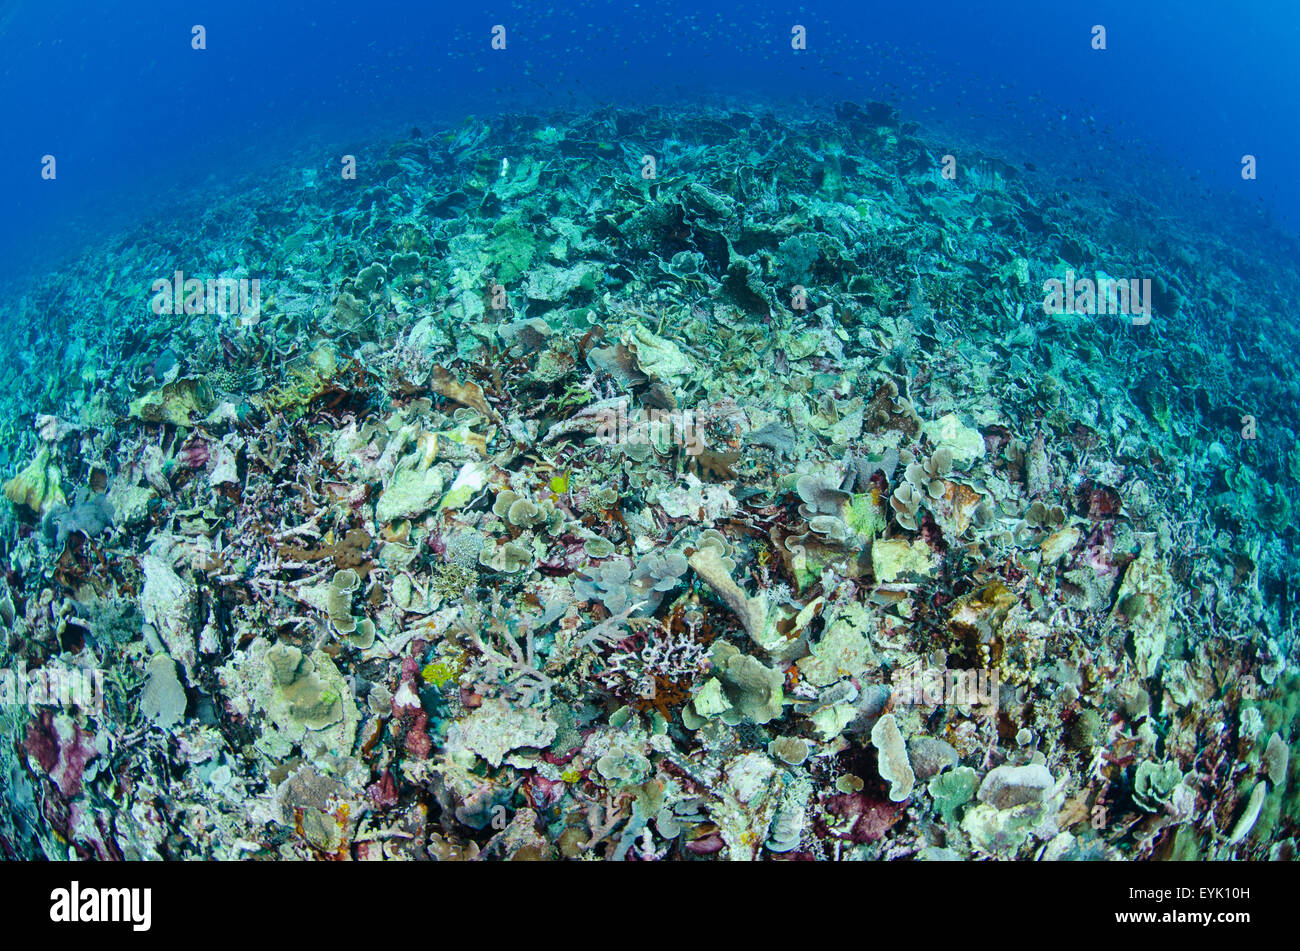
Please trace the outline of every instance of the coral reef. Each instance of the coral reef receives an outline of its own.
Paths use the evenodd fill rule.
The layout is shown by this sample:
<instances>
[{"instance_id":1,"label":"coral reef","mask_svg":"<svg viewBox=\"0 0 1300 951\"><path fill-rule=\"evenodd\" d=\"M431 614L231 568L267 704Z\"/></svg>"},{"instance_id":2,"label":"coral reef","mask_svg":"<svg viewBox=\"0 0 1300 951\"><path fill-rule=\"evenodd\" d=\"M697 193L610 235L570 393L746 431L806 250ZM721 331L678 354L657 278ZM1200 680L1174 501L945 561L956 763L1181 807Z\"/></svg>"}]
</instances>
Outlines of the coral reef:
<instances>
[{"instance_id":1,"label":"coral reef","mask_svg":"<svg viewBox=\"0 0 1300 951\"><path fill-rule=\"evenodd\" d=\"M1294 857L1300 833L1297 498L1297 397L1285 302L1300 298L1295 272L1189 263L1265 256L1128 202L1125 217L1009 171L947 181L931 165L942 149L884 106L841 105L834 116L798 117L665 109L492 119L361 151L359 166L379 170L363 191L286 179L222 197L219 220L255 222L220 239L177 226L113 245L30 292L12 315L21 326L51 320L61 333L24 338L8 365L0 533L0 667L97 676L103 689L87 702L6 705L0 717L0 856L25 858L790 860ZM134 317L158 266L197 241L276 281L252 327L215 313ZM1036 285L1073 259L1095 271L1160 272L1167 292L1152 324L1043 313ZM614 128L670 145L672 173L643 180L608 142ZM1010 168L972 150L972 169ZM93 314L58 301L101 299ZM72 357L53 340L80 339Z\"/></svg>"}]
</instances>

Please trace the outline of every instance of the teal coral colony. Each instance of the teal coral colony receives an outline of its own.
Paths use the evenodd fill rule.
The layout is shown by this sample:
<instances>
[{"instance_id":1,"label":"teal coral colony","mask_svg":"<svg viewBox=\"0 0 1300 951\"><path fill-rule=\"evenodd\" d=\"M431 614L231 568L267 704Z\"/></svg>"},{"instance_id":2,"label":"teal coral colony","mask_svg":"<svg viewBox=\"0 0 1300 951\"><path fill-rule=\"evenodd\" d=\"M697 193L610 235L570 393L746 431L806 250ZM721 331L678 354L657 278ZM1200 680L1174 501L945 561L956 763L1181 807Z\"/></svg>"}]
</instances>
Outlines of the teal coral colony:
<instances>
[{"instance_id":1,"label":"teal coral colony","mask_svg":"<svg viewBox=\"0 0 1300 951\"><path fill-rule=\"evenodd\" d=\"M0 426L0 691L0 855L11 858L782 860L1292 858L1300 829L1297 496L1296 272L1231 264L1270 253L1168 220L1138 201L1102 201L966 148L963 176L944 175L944 145L885 105L846 105L817 117L682 107L493 117L356 150L356 179L295 172L229 192L199 223L111 240L3 305L18 338L3 354ZM1111 275L1148 277L1123 314L1044 307L1045 284L1066 279L1118 296ZM231 290L232 308L183 289L190 273ZM59 679L83 691L69 704L31 690ZM160 279L169 294L175 274L177 306L151 307Z\"/></svg>"}]
</instances>

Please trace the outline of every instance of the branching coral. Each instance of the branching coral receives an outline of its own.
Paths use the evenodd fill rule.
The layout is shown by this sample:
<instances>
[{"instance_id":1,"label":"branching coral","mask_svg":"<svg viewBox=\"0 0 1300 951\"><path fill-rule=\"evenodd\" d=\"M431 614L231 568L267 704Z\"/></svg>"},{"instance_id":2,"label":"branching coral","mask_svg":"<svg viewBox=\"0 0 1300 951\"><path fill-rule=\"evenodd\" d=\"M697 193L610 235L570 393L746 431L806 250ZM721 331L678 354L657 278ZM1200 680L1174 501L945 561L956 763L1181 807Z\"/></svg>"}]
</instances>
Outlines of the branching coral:
<instances>
[{"instance_id":1,"label":"branching coral","mask_svg":"<svg viewBox=\"0 0 1300 951\"><path fill-rule=\"evenodd\" d=\"M690 625L678 633L663 625L657 625L647 630L636 633L618 644L606 659L606 666L600 675L610 687L611 692L632 702L642 708L654 708L670 714L670 706L685 701L695 681L708 670L709 648L697 638L695 629Z\"/></svg>"}]
</instances>

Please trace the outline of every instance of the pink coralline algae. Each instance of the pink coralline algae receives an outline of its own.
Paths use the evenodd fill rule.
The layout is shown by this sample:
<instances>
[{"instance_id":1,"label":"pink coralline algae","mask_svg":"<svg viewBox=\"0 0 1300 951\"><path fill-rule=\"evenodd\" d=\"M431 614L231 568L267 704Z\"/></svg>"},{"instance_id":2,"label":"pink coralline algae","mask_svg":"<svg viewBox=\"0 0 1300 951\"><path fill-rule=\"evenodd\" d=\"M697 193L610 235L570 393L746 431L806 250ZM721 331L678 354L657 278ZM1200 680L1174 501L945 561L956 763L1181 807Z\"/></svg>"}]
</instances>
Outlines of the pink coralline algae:
<instances>
[{"instance_id":1,"label":"pink coralline algae","mask_svg":"<svg viewBox=\"0 0 1300 951\"><path fill-rule=\"evenodd\" d=\"M191 439L177 452L177 458L185 465L193 469L200 469L206 466L210 458L210 451L207 443L200 439Z\"/></svg>"},{"instance_id":2,"label":"pink coralline algae","mask_svg":"<svg viewBox=\"0 0 1300 951\"><path fill-rule=\"evenodd\" d=\"M685 848L693 854L703 856L717 854L725 848L725 842L721 836L714 832L701 838L686 843Z\"/></svg>"},{"instance_id":3,"label":"pink coralline algae","mask_svg":"<svg viewBox=\"0 0 1300 951\"><path fill-rule=\"evenodd\" d=\"M367 788L367 792L374 806L378 810L389 808L397 804L399 799L395 781L391 771L386 769L380 779Z\"/></svg>"},{"instance_id":4,"label":"pink coralline algae","mask_svg":"<svg viewBox=\"0 0 1300 951\"><path fill-rule=\"evenodd\" d=\"M433 742L427 731L428 715L422 708L418 692L419 683L418 660L412 656L404 659L402 663L402 679L392 702L393 715L399 721L407 724L404 746L406 752L418 759L426 759L432 750Z\"/></svg>"},{"instance_id":5,"label":"pink coralline algae","mask_svg":"<svg viewBox=\"0 0 1300 951\"><path fill-rule=\"evenodd\" d=\"M428 715L422 710L416 713L406 735L405 742L405 750L418 759L427 759L432 749L432 741L427 732Z\"/></svg>"},{"instance_id":6,"label":"pink coralline algae","mask_svg":"<svg viewBox=\"0 0 1300 951\"><path fill-rule=\"evenodd\" d=\"M84 770L89 761L97 756L93 735L82 729L68 716L55 717L52 711L46 710L41 713L38 719L31 722L23 746L29 757L37 762L66 798L80 793Z\"/></svg>"},{"instance_id":7,"label":"pink coralline algae","mask_svg":"<svg viewBox=\"0 0 1300 951\"><path fill-rule=\"evenodd\" d=\"M562 781L552 781L534 773L529 779L528 783L530 798L536 808L549 808L559 802L563 797L566 791L566 784Z\"/></svg>"},{"instance_id":8,"label":"pink coralline algae","mask_svg":"<svg viewBox=\"0 0 1300 951\"><path fill-rule=\"evenodd\" d=\"M826 805L827 813L842 818L845 832L836 834L849 839L857 844L876 842L901 818L903 805L875 798L862 793L831 796Z\"/></svg>"},{"instance_id":9,"label":"pink coralline algae","mask_svg":"<svg viewBox=\"0 0 1300 951\"><path fill-rule=\"evenodd\" d=\"M1115 541L1113 523L1103 523L1090 535L1085 544L1084 557L1083 562L1100 574L1104 575L1113 573L1117 570L1113 562L1113 553Z\"/></svg>"}]
</instances>

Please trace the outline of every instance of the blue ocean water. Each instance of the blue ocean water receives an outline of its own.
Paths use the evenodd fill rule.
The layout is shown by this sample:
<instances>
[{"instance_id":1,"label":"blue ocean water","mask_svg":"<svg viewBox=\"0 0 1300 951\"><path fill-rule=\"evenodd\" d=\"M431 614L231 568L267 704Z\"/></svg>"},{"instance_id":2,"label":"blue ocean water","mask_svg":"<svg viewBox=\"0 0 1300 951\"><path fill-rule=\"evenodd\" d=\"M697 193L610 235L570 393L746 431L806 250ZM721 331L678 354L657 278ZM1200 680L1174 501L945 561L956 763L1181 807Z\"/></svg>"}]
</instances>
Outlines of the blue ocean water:
<instances>
[{"instance_id":1,"label":"blue ocean water","mask_svg":"<svg viewBox=\"0 0 1300 951\"><path fill-rule=\"evenodd\" d=\"M351 141L416 124L459 123L469 114L700 100L756 109L779 103L817 110L843 100L884 100L900 105L904 119L952 125L999 142L1008 153L1091 180L1109 177L1169 201L1229 197L1241 219L1300 229L1300 128L1288 119L1300 94L1300 7L1284 0L1236 4L1207 0L1135 4L1114 0L1044 4L1034 0L808 3L573 2L471 5L440 3L233 0L212 6L133 0L106 9L82 2L6 2L0 5L0 177L0 275L46 268L94 235L165 213L171 197ZM1242 180L1242 156L1256 155L1258 179ZM57 179L41 179L44 155L55 156ZM207 49L191 49L191 29L205 27ZM492 27L506 27L506 50L492 49ZM793 26L806 28L806 50L791 47ZM1106 49L1091 48L1095 25L1106 27Z\"/></svg>"},{"instance_id":2,"label":"blue ocean water","mask_svg":"<svg viewBox=\"0 0 1300 951\"><path fill-rule=\"evenodd\" d=\"M9 858L984 858L1294 858L1299 847L1300 447L1293 325L1300 255L1295 1L808 3L573 2L460 5L404 2L0 3L0 312L8 331L0 349L0 707L9 668L109 679L108 706L46 694L29 717L0 711L0 859ZM369 839L369 817L413 832Z\"/></svg>"}]
</instances>

